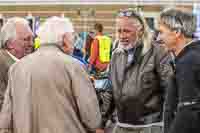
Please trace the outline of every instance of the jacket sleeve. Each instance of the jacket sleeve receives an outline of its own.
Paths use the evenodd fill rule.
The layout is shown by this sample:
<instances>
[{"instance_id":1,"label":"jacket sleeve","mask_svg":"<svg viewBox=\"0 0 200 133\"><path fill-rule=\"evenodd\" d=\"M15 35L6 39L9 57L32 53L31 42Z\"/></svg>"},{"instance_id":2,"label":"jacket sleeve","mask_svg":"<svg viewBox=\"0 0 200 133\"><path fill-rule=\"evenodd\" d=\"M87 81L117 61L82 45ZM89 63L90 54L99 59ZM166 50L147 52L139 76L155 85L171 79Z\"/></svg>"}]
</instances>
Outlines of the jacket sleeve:
<instances>
[{"instance_id":1,"label":"jacket sleeve","mask_svg":"<svg viewBox=\"0 0 200 133\"><path fill-rule=\"evenodd\" d=\"M173 122L175 114L177 107L178 99L178 95L177 91L176 84L175 76L172 76L169 81L169 87L166 93L166 96L164 106L164 133L168 133L169 130L172 122Z\"/></svg>"},{"instance_id":2,"label":"jacket sleeve","mask_svg":"<svg viewBox=\"0 0 200 133\"><path fill-rule=\"evenodd\" d=\"M165 93L166 92L169 86L169 80L174 73L172 65L170 63L172 59L170 54L169 53L165 48L164 50L164 46L156 46L156 62L157 72L159 75L160 81L160 85L162 89L163 89Z\"/></svg>"},{"instance_id":3,"label":"jacket sleeve","mask_svg":"<svg viewBox=\"0 0 200 133\"><path fill-rule=\"evenodd\" d=\"M4 95L6 90L8 78L8 66L2 63L0 63L1 68L0 71L0 110L1 110L4 98Z\"/></svg>"},{"instance_id":4,"label":"jacket sleeve","mask_svg":"<svg viewBox=\"0 0 200 133\"><path fill-rule=\"evenodd\" d=\"M5 76L6 78L5 73L4 71L3 73L1 69L0 71L0 110L1 110L4 98L4 95L6 87L6 81ZM4 68L0 68L2 69ZM6 74L7 74L7 73L6 72Z\"/></svg>"},{"instance_id":5,"label":"jacket sleeve","mask_svg":"<svg viewBox=\"0 0 200 133\"><path fill-rule=\"evenodd\" d=\"M97 128L100 128L101 126L101 115L97 98L95 90L90 80L88 75L84 69L84 68L81 67L76 65L71 71L72 81L72 91L75 98L78 109L78 110L82 123L88 131L93 131Z\"/></svg>"},{"instance_id":6,"label":"jacket sleeve","mask_svg":"<svg viewBox=\"0 0 200 133\"><path fill-rule=\"evenodd\" d=\"M0 113L0 133L10 133L12 129L12 104L11 89L11 78L9 78L8 83L8 84L4 97L5 95L5 98L3 104L2 109Z\"/></svg>"}]
</instances>

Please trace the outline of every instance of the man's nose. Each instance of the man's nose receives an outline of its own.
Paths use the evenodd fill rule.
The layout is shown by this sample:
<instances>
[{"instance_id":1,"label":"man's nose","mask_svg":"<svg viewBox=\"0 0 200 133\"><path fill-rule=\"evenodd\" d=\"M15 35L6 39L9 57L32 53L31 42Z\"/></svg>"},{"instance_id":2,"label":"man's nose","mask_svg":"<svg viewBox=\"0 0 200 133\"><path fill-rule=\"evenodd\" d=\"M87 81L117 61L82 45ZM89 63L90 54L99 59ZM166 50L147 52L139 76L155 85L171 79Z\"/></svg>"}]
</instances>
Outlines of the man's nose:
<instances>
[{"instance_id":1,"label":"man's nose","mask_svg":"<svg viewBox=\"0 0 200 133\"><path fill-rule=\"evenodd\" d=\"M122 32L119 33L119 36L121 39L126 38L126 33L122 31Z\"/></svg>"},{"instance_id":2,"label":"man's nose","mask_svg":"<svg viewBox=\"0 0 200 133\"><path fill-rule=\"evenodd\" d=\"M34 45L34 41L31 39L27 41L26 44L28 46L33 46Z\"/></svg>"},{"instance_id":3,"label":"man's nose","mask_svg":"<svg viewBox=\"0 0 200 133\"><path fill-rule=\"evenodd\" d=\"M158 35L155 40L156 40L156 42L160 44L164 44L164 42L161 35L159 33Z\"/></svg>"},{"instance_id":4,"label":"man's nose","mask_svg":"<svg viewBox=\"0 0 200 133\"><path fill-rule=\"evenodd\" d=\"M160 40L161 42L162 38L159 32L157 36L155 39L155 40L159 42Z\"/></svg>"}]
</instances>

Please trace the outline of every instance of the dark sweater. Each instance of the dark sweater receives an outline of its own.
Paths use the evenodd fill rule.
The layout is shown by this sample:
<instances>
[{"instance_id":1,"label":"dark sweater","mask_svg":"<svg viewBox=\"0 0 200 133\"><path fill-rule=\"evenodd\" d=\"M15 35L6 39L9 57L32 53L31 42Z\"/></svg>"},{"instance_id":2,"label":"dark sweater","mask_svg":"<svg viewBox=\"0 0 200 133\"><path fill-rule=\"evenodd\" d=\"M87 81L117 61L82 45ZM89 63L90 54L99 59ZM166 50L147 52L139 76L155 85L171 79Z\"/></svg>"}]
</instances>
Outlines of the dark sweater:
<instances>
[{"instance_id":1,"label":"dark sweater","mask_svg":"<svg viewBox=\"0 0 200 133\"><path fill-rule=\"evenodd\" d=\"M178 103L182 102L186 102L199 101L200 103L200 41L198 40L199 41L194 41L190 44L185 47L176 58L175 61L175 77L172 77L170 85L170 87L168 90L165 103L164 110L165 132L167 132L168 131L175 116L176 115L174 115L178 107L177 108Z\"/></svg>"}]
</instances>

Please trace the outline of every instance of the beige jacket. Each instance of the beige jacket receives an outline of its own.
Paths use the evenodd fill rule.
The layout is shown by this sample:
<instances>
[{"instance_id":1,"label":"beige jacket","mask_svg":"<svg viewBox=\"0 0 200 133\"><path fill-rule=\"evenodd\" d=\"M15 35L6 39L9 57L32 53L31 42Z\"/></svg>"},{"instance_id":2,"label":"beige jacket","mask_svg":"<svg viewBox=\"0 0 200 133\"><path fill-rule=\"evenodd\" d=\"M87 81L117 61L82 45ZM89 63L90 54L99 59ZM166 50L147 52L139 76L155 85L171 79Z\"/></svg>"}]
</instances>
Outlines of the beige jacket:
<instances>
[{"instance_id":1,"label":"beige jacket","mask_svg":"<svg viewBox=\"0 0 200 133\"><path fill-rule=\"evenodd\" d=\"M44 46L34 53L24 58L14 65L9 72L9 79L8 86L1 114L0 115L0 132L7 128L12 129L12 133L86 133L90 131L93 131L100 126L101 121L101 117L98 103L94 88L92 86L85 70L81 66L78 61L72 57L61 52L57 47L49 45L50 46Z\"/></svg>"},{"instance_id":2,"label":"beige jacket","mask_svg":"<svg viewBox=\"0 0 200 133\"><path fill-rule=\"evenodd\" d=\"M15 62L6 51L6 50L1 49L0 52L0 109L1 111L1 107L3 103L4 95L7 85L8 79L8 71L10 66Z\"/></svg>"}]
</instances>

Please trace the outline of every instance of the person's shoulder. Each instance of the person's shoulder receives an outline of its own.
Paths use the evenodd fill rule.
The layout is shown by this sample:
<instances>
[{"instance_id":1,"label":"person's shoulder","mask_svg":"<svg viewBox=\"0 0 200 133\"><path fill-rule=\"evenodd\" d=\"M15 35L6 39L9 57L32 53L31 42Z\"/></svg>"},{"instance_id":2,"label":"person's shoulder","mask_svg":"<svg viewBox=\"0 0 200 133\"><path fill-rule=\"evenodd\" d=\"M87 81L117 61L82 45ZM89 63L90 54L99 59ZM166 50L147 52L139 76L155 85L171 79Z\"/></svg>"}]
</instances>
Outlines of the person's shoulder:
<instances>
[{"instance_id":1,"label":"person's shoulder","mask_svg":"<svg viewBox=\"0 0 200 133\"><path fill-rule=\"evenodd\" d=\"M14 63L14 61L11 56L10 56L6 50L2 49L0 49L0 65L2 66L6 66L7 67Z\"/></svg>"},{"instance_id":2,"label":"person's shoulder","mask_svg":"<svg viewBox=\"0 0 200 133\"><path fill-rule=\"evenodd\" d=\"M152 47L157 54L164 54L168 52L167 47L163 44L152 44Z\"/></svg>"},{"instance_id":3,"label":"person's shoulder","mask_svg":"<svg viewBox=\"0 0 200 133\"><path fill-rule=\"evenodd\" d=\"M65 67L64 67L66 71L70 71L70 73L86 73L87 69L87 64L84 64L83 62L76 58L70 55L67 55L63 62Z\"/></svg>"},{"instance_id":4,"label":"person's shoulder","mask_svg":"<svg viewBox=\"0 0 200 133\"><path fill-rule=\"evenodd\" d=\"M200 54L200 40L196 40L198 41L194 41L191 45L192 49L197 52L198 52L199 56ZM190 48L190 45L189 46Z\"/></svg>"},{"instance_id":5,"label":"person's shoulder","mask_svg":"<svg viewBox=\"0 0 200 133\"><path fill-rule=\"evenodd\" d=\"M185 47L184 48L181 52L180 56L181 55L185 55L182 57L187 58L195 58L200 56L200 41L196 40L198 41L194 41L190 44Z\"/></svg>"},{"instance_id":6,"label":"person's shoulder","mask_svg":"<svg viewBox=\"0 0 200 133\"><path fill-rule=\"evenodd\" d=\"M61 59L60 61L63 63L64 63L65 66L71 69L74 69L78 67L82 67L84 64L85 63L81 62L82 61L70 55L64 54Z\"/></svg>"},{"instance_id":7,"label":"person's shoulder","mask_svg":"<svg viewBox=\"0 0 200 133\"><path fill-rule=\"evenodd\" d=\"M9 73L13 73L20 72L18 71L23 69L23 67L21 65L20 61L16 62L10 66L9 71Z\"/></svg>"},{"instance_id":8,"label":"person's shoulder","mask_svg":"<svg viewBox=\"0 0 200 133\"><path fill-rule=\"evenodd\" d=\"M98 43L99 42L99 38L95 37L92 42L93 43Z\"/></svg>"},{"instance_id":9,"label":"person's shoulder","mask_svg":"<svg viewBox=\"0 0 200 133\"><path fill-rule=\"evenodd\" d=\"M190 47L190 51L189 49L186 57L188 57L185 59L190 60L195 62L199 62L200 60L199 61L200 57L200 41L197 41L193 43L188 47Z\"/></svg>"},{"instance_id":10,"label":"person's shoulder","mask_svg":"<svg viewBox=\"0 0 200 133\"><path fill-rule=\"evenodd\" d=\"M3 72L9 68L8 61L10 57L11 60L11 58L7 53L5 50L0 50L0 69L1 67L0 71Z\"/></svg>"},{"instance_id":11,"label":"person's shoulder","mask_svg":"<svg viewBox=\"0 0 200 133\"><path fill-rule=\"evenodd\" d=\"M127 55L124 53L126 53L124 49L120 48L116 48L112 53L111 63L110 61L111 66L117 66L115 65L118 61L118 63L121 62L122 62L127 59L125 55Z\"/></svg>"},{"instance_id":12,"label":"person's shoulder","mask_svg":"<svg viewBox=\"0 0 200 133\"><path fill-rule=\"evenodd\" d=\"M167 48L164 44L152 44L152 47L154 52L153 56L154 55L157 61L159 61L160 64L164 64L169 62L171 59L171 57Z\"/></svg>"},{"instance_id":13,"label":"person's shoulder","mask_svg":"<svg viewBox=\"0 0 200 133\"><path fill-rule=\"evenodd\" d=\"M119 58L119 57L124 55L125 54L125 50L121 48L116 48L112 53L112 58L110 59L115 60Z\"/></svg>"},{"instance_id":14,"label":"person's shoulder","mask_svg":"<svg viewBox=\"0 0 200 133\"><path fill-rule=\"evenodd\" d=\"M118 47L114 49L113 54L120 54L125 53L125 50L122 48Z\"/></svg>"},{"instance_id":15,"label":"person's shoulder","mask_svg":"<svg viewBox=\"0 0 200 133\"><path fill-rule=\"evenodd\" d=\"M6 50L2 49L0 49L0 58L3 57L9 57L8 52L7 54Z\"/></svg>"},{"instance_id":16,"label":"person's shoulder","mask_svg":"<svg viewBox=\"0 0 200 133\"><path fill-rule=\"evenodd\" d=\"M2 54L6 52L4 49L0 49L0 54Z\"/></svg>"}]
</instances>

